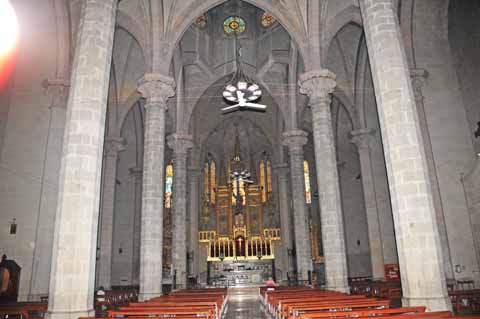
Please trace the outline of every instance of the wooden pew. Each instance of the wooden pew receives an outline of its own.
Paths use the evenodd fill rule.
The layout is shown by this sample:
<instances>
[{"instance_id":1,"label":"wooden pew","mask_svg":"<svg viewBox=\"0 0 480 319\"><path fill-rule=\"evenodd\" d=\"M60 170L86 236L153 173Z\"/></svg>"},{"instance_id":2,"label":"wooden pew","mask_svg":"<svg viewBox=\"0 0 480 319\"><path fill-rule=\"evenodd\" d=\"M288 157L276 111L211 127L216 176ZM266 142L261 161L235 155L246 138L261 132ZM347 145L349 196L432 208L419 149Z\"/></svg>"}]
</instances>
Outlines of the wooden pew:
<instances>
[{"instance_id":1,"label":"wooden pew","mask_svg":"<svg viewBox=\"0 0 480 319\"><path fill-rule=\"evenodd\" d=\"M328 318L351 317L365 317L382 316L391 315L406 314L410 313L415 314L424 313L427 307L406 307L404 308L397 308L375 309L362 309L347 311L339 311L333 312L329 311L304 313L294 318L299 318L303 319L310 318Z\"/></svg>"},{"instance_id":2,"label":"wooden pew","mask_svg":"<svg viewBox=\"0 0 480 319\"><path fill-rule=\"evenodd\" d=\"M120 306L126 305L130 302L138 301L138 291L134 289L129 289L127 290L109 290L105 291L105 295L96 295L94 307L97 314L104 314L108 310L112 310ZM104 299L102 300L98 299Z\"/></svg>"},{"instance_id":3,"label":"wooden pew","mask_svg":"<svg viewBox=\"0 0 480 319\"><path fill-rule=\"evenodd\" d=\"M226 289L206 289L202 290L182 291L175 292L169 295L157 297L151 299L145 302L131 302L126 306L121 306L114 310L107 311L107 317L112 318L118 317L127 318L131 317L134 318L170 317L181 318L203 318L212 319L221 318L224 309L226 304Z\"/></svg>"},{"instance_id":4,"label":"wooden pew","mask_svg":"<svg viewBox=\"0 0 480 319\"><path fill-rule=\"evenodd\" d=\"M307 297L300 299L283 299L279 305L278 310L283 316L287 316L291 312L294 307L307 306L318 306L333 305L350 302L351 303L359 303L374 302L378 300L374 298L367 298L364 296L338 296L337 295L318 298L317 296L313 297ZM389 304L388 302L384 302L382 303Z\"/></svg>"},{"instance_id":5,"label":"wooden pew","mask_svg":"<svg viewBox=\"0 0 480 319\"><path fill-rule=\"evenodd\" d=\"M364 309L384 309L389 308L389 300L369 300L367 301L343 301L326 303L322 303L306 305L298 305L290 307L289 312L283 314L282 318L298 318L302 314L307 314L321 312L336 312L357 310Z\"/></svg>"},{"instance_id":6,"label":"wooden pew","mask_svg":"<svg viewBox=\"0 0 480 319\"><path fill-rule=\"evenodd\" d=\"M180 304L173 306L160 307L140 308L129 308L128 310L116 311L108 311L108 318L115 318L119 317L124 318L143 316L153 317L154 316L183 318L184 317L193 317L202 318L213 319L217 318L215 311L212 307L202 306L195 307L189 306L183 306Z\"/></svg>"},{"instance_id":7,"label":"wooden pew","mask_svg":"<svg viewBox=\"0 0 480 319\"><path fill-rule=\"evenodd\" d=\"M19 302L15 303L0 304L0 317L4 317L7 315L12 316L16 316L24 318L43 318L47 310L47 304L38 302Z\"/></svg>"},{"instance_id":8,"label":"wooden pew","mask_svg":"<svg viewBox=\"0 0 480 319\"><path fill-rule=\"evenodd\" d=\"M480 289L474 289L472 290L458 290L449 292L449 296L452 303L453 308L456 314L469 314L476 313L480 312Z\"/></svg>"}]
</instances>

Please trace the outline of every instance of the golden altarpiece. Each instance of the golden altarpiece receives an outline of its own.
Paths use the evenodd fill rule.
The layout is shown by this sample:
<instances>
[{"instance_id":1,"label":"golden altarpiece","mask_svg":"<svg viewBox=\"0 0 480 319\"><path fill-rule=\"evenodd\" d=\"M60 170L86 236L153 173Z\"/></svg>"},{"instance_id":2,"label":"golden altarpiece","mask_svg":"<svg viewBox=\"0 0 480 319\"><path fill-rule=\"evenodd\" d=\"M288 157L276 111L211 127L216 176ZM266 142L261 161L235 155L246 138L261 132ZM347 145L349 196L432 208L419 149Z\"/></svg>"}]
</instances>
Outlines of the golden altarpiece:
<instances>
[{"instance_id":1,"label":"golden altarpiece","mask_svg":"<svg viewBox=\"0 0 480 319\"><path fill-rule=\"evenodd\" d=\"M204 224L211 224L211 229L199 231L199 242L207 250L208 275L210 283L233 284L240 284L259 283L271 276L274 277L275 243L281 240L279 228L265 227L264 218L266 209L273 213L273 207L270 162L265 160L260 163L260 183L256 184L250 180L250 174L240 155L239 144L237 136L233 158L227 164L227 174L229 178L227 185L216 185L212 190L213 194L205 192L202 219ZM212 184L209 172L205 171L204 181L206 181L204 188L208 190ZM214 221L208 221L213 215Z\"/></svg>"}]
</instances>

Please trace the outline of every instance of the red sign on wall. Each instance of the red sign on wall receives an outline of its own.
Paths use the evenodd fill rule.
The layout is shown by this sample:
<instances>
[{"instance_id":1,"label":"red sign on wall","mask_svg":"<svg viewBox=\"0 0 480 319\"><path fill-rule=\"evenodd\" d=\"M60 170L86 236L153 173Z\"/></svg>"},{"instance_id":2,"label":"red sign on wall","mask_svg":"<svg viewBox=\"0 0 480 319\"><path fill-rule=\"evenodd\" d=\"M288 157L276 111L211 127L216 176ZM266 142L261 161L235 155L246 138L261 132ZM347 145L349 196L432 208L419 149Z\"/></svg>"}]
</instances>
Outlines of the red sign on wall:
<instances>
[{"instance_id":1,"label":"red sign on wall","mask_svg":"<svg viewBox=\"0 0 480 319\"><path fill-rule=\"evenodd\" d=\"M400 281L400 273L398 264L385 264L384 266L385 280L388 281Z\"/></svg>"}]
</instances>

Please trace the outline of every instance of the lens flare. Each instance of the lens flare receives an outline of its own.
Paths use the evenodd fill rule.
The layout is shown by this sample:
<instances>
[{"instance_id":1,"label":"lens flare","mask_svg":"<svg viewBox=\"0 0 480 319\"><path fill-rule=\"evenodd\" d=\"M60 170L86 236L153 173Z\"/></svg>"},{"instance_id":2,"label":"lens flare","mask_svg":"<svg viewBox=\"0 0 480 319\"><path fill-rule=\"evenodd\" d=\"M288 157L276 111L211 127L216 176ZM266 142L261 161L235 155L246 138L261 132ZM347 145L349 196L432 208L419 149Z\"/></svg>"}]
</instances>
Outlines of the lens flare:
<instances>
[{"instance_id":1,"label":"lens flare","mask_svg":"<svg viewBox=\"0 0 480 319\"><path fill-rule=\"evenodd\" d=\"M13 71L16 59L17 47L18 42L19 26L16 14L9 0L0 0L0 72L0 89L4 87L10 76Z\"/></svg>"}]
</instances>

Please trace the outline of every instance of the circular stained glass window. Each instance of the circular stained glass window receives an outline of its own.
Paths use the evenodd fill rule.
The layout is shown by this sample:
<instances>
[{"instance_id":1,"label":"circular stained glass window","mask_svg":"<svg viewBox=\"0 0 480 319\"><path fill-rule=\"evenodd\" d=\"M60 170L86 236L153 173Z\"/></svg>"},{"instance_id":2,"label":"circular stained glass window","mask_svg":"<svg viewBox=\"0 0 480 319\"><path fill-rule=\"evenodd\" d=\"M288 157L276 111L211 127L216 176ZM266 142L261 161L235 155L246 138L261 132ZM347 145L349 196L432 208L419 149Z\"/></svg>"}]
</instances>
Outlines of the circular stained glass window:
<instances>
[{"instance_id":1,"label":"circular stained glass window","mask_svg":"<svg viewBox=\"0 0 480 319\"><path fill-rule=\"evenodd\" d=\"M240 34L244 32L246 28L246 24L244 20L241 18L237 16L231 16L224 21L223 26L224 30L226 34L231 34L235 33Z\"/></svg>"},{"instance_id":2,"label":"circular stained glass window","mask_svg":"<svg viewBox=\"0 0 480 319\"><path fill-rule=\"evenodd\" d=\"M272 15L270 13L264 12L261 17L261 23L262 27L267 28L271 26L276 22L276 18Z\"/></svg>"}]
</instances>

